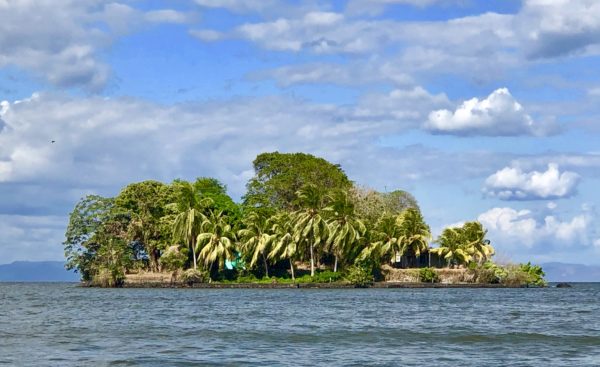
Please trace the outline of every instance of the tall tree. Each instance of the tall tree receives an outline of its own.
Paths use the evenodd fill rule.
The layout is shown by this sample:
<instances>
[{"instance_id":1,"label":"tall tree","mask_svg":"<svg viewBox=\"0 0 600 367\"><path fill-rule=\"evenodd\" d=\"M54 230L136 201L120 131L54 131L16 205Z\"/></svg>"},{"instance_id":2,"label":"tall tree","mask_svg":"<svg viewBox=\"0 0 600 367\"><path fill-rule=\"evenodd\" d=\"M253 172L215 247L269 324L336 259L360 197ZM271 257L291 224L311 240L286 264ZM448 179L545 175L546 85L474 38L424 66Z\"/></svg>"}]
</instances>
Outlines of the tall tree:
<instances>
[{"instance_id":1,"label":"tall tree","mask_svg":"<svg viewBox=\"0 0 600 367\"><path fill-rule=\"evenodd\" d=\"M286 210L293 211L298 209L297 192L304 186L310 184L316 186L319 191L326 192L332 189L347 189L351 188L351 183L339 165L333 164L321 158L302 153L284 153L275 152L259 154L253 163L256 175L247 183L247 192L244 198L244 205L263 210L272 214L278 210Z\"/></svg>"},{"instance_id":2,"label":"tall tree","mask_svg":"<svg viewBox=\"0 0 600 367\"><path fill-rule=\"evenodd\" d=\"M271 246L274 241L275 237L269 232L272 226L268 218L258 212L254 211L249 213L243 221L245 228L238 231L238 238L240 239L242 251L250 256L250 267L254 267L260 258L262 261L264 268L266 277L269 277L268 259L268 255L271 250Z\"/></svg>"},{"instance_id":3,"label":"tall tree","mask_svg":"<svg viewBox=\"0 0 600 367\"><path fill-rule=\"evenodd\" d=\"M287 212L282 212L270 218L272 225L271 231L272 231L274 239L272 249L268 256L270 259L281 260L287 259L289 261L292 280L295 280L294 262L299 250L298 243L294 238L293 234L294 232L294 227L292 218Z\"/></svg>"},{"instance_id":4,"label":"tall tree","mask_svg":"<svg viewBox=\"0 0 600 367\"><path fill-rule=\"evenodd\" d=\"M196 271L197 267L196 242L198 236L201 232L201 227L206 218L204 214L205 208L213 203L212 199L208 198L203 198L200 191L196 187L190 183L185 181L176 181L173 183L174 189L174 195L176 199L177 213L173 225L173 237L174 241L183 241L191 250L193 262L193 266Z\"/></svg>"},{"instance_id":5,"label":"tall tree","mask_svg":"<svg viewBox=\"0 0 600 367\"><path fill-rule=\"evenodd\" d=\"M137 183L131 184L124 188L114 200L118 210L126 211L131 217L129 232L129 241L137 241L143 244L150 259L150 269L157 272L160 268L159 261L161 246L166 246L168 241L172 235L163 231L165 227L161 225L160 219L165 215L167 204L173 202L172 191L169 186L157 181L145 181Z\"/></svg>"},{"instance_id":6,"label":"tall tree","mask_svg":"<svg viewBox=\"0 0 600 367\"><path fill-rule=\"evenodd\" d=\"M69 270L75 270L81 274L82 280L86 281L91 280L93 273L93 263L101 244L97 240L95 235L101 228L102 224L109 220L111 216L111 212L114 206L114 199L93 195L88 195L77 203L70 215L63 245L65 254L67 261L65 267Z\"/></svg>"},{"instance_id":7,"label":"tall tree","mask_svg":"<svg viewBox=\"0 0 600 367\"><path fill-rule=\"evenodd\" d=\"M236 250L235 245L235 235L231 226L221 212L211 211L201 225L201 232L197 238L197 245L198 259L204 263L205 269L212 270L213 264L217 263L219 269L223 269L225 265L225 261L234 259Z\"/></svg>"},{"instance_id":8,"label":"tall tree","mask_svg":"<svg viewBox=\"0 0 600 367\"><path fill-rule=\"evenodd\" d=\"M330 216L328 220L329 230L329 235L326 242L327 248L334 256L334 272L337 272L338 266L340 259L347 263L349 260L350 255L358 255L352 250L356 248L359 241L366 231L365 224L354 215L354 204L345 190L336 190L330 197L331 204L325 210L329 212Z\"/></svg>"},{"instance_id":9,"label":"tall tree","mask_svg":"<svg viewBox=\"0 0 600 367\"><path fill-rule=\"evenodd\" d=\"M410 207L397 217L397 224L399 231L399 240L402 254L411 253L417 260L422 252L427 251L431 238L431 234L429 226L425 222L419 210Z\"/></svg>"},{"instance_id":10,"label":"tall tree","mask_svg":"<svg viewBox=\"0 0 600 367\"><path fill-rule=\"evenodd\" d=\"M294 215L295 216L294 233L294 241L306 244L308 248L310 256L311 276L315 275L315 253L317 249L327 238L329 234L329 228L326 221L322 215L322 210L324 206L324 195L320 188L312 184L308 184L297 192L298 200L301 209L297 210Z\"/></svg>"}]
</instances>

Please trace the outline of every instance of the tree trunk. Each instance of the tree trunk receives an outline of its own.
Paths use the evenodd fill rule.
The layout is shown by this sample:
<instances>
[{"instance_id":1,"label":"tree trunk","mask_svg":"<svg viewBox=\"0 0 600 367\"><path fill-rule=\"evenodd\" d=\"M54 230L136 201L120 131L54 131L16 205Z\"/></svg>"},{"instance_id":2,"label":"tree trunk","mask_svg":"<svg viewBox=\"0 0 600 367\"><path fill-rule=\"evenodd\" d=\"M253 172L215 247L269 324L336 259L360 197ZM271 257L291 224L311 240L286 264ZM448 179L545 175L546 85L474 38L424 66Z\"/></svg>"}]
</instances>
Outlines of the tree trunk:
<instances>
[{"instance_id":1,"label":"tree trunk","mask_svg":"<svg viewBox=\"0 0 600 367\"><path fill-rule=\"evenodd\" d=\"M195 251L195 240L192 240L192 250L193 262L194 270L197 270L197 261Z\"/></svg>"},{"instance_id":2,"label":"tree trunk","mask_svg":"<svg viewBox=\"0 0 600 367\"><path fill-rule=\"evenodd\" d=\"M314 244L311 244L310 247L310 254L311 258L310 263L311 261L311 277L314 277L315 270L314 267Z\"/></svg>"},{"instance_id":3,"label":"tree trunk","mask_svg":"<svg viewBox=\"0 0 600 367\"><path fill-rule=\"evenodd\" d=\"M267 263L266 258L263 252L262 256L265 269L265 273L267 278L269 278L268 264Z\"/></svg>"},{"instance_id":4,"label":"tree trunk","mask_svg":"<svg viewBox=\"0 0 600 367\"><path fill-rule=\"evenodd\" d=\"M291 271L292 281L295 282L295 277L293 261L290 257L289 262L290 260L290 267Z\"/></svg>"},{"instance_id":5,"label":"tree trunk","mask_svg":"<svg viewBox=\"0 0 600 367\"><path fill-rule=\"evenodd\" d=\"M431 265L431 254L428 250L428 266L430 269Z\"/></svg>"},{"instance_id":6,"label":"tree trunk","mask_svg":"<svg viewBox=\"0 0 600 367\"><path fill-rule=\"evenodd\" d=\"M338 259L337 255L335 255L334 270L334 272L337 272L338 263Z\"/></svg>"}]
</instances>

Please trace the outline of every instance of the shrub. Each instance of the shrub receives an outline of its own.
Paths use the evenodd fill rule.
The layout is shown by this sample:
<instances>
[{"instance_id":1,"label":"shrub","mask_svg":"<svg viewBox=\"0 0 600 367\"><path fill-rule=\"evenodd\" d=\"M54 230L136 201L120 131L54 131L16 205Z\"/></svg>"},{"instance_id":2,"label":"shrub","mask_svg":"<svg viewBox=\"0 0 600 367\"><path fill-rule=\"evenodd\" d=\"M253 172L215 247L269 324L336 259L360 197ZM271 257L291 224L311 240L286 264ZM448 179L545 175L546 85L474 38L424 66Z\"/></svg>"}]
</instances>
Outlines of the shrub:
<instances>
[{"instance_id":1,"label":"shrub","mask_svg":"<svg viewBox=\"0 0 600 367\"><path fill-rule=\"evenodd\" d=\"M99 269L98 273L94 276L93 283L101 287L108 288L120 287L124 284L125 276L123 270L115 268L111 269L104 267Z\"/></svg>"},{"instance_id":2,"label":"shrub","mask_svg":"<svg viewBox=\"0 0 600 367\"><path fill-rule=\"evenodd\" d=\"M205 283L209 280L209 276L207 272L199 270L191 269L189 269L184 272L183 273L181 277L182 281L190 286L197 283Z\"/></svg>"},{"instance_id":3,"label":"shrub","mask_svg":"<svg viewBox=\"0 0 600 367\"><path fill-rule=\"evenodd\" d=\"M545 274L541 266L536 265L532 265L529 261L527 264L521 264L519 269L527 275L527 285L541 286L542 287L548 285L544 279Z\"/></svg>"},{"instance_id":4,"label":"shrub","mask_svg":"<svg viewBox=\"0 0 600 367\"><path fill-rule=\"evenodd\" d=\"M439 277L436 271L432 268L426 267L428 268L423 268L419 269L419 280L422 282L432 283L436 283L439 282Z\"/></svg>"},{"instance_id":5,"label":"shrub","mask_svg":"<svg viewBox=\"0 0 600 367\"><path fill-rule=\"evenodd\" d=\"M336 282L342 279L343 275L339 272L328 271L325 271L321 272L317 272L313 278L312 276L312 282L319 283L323 283Z\"/></svg>"},{"instance_id":6,"label":"shrub","mask_svg":"<svg viewBox=\"0 0 600 367\"><path fill-rule=\"evenodd\" d=\"M160 263L163 268L169 271L176 271L183 268L187 259L187 254L182 251L176 246L170 246L160 258Z\"/></svg>"},{"instance_id":7,"label":"shrub","mask_svg":"<svg viewBox=\"0 0 600 367\"><path fill-rule=\"evenodd\" d=\"M348 269L346 276L346 279L352 284L356 287L362 288L367 287L373 283L373 276L366 268L358 266L353 266Z\"/></svg>"}]
</instances>

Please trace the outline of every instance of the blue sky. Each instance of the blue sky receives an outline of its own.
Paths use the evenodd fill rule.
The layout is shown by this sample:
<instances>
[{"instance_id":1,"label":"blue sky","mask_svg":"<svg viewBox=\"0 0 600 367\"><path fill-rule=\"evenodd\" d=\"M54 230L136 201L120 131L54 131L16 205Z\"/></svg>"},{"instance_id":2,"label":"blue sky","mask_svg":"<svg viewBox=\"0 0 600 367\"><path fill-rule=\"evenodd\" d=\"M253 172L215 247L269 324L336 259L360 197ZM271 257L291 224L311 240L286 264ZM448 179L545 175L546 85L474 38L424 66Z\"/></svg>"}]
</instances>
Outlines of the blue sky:
<instances>
[{"instance_id":1,"label":"blue sky","mask_svg":"<svg viewBox=\"0 0 600 367\"><path fill-rule=\"evenodd\" d=\"M555 261L600 264L599 194L600 172L600 27L600 3L590 0L475 1L471 0L349 0L342 1L216 0L138 1L70 0L9 0L0 4L0 264L20 260L60 260L67 215L80 197L92 193L114 196L125 183L147 179L170 180L212 175L227 184L230 194L239 199L252 172L251 160L263 151L309 152L341 164L354 182L379 190L407 189L416 196L435 234L446 226L479 219L488 229L501 261Z\"/></svg>"}]
</instances>

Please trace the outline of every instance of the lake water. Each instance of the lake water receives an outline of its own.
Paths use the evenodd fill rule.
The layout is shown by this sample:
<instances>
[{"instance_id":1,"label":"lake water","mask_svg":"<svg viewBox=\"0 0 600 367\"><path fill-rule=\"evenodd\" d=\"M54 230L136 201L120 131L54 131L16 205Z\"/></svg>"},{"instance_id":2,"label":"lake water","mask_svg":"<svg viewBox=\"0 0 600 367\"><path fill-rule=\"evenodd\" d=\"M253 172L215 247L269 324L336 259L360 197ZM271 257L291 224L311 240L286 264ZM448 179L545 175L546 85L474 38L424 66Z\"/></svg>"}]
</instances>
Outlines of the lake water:
<instances>
[{"instance_id":1,"label":"lake water","mask_svg":"<svg viewBox=\"0 0 600 367\"><path fill-rule=\"evenodd\" d=\"M431 366L600 366L600 284L575 284L571 289L351 289L329 290L307 289L272 290L266 289L89 289L70 284L32 284L0 283L0 365L21 366L121 366L266 365Z\"/></svg>"}]
</instances>

